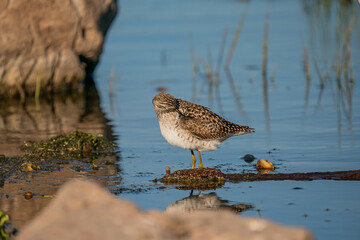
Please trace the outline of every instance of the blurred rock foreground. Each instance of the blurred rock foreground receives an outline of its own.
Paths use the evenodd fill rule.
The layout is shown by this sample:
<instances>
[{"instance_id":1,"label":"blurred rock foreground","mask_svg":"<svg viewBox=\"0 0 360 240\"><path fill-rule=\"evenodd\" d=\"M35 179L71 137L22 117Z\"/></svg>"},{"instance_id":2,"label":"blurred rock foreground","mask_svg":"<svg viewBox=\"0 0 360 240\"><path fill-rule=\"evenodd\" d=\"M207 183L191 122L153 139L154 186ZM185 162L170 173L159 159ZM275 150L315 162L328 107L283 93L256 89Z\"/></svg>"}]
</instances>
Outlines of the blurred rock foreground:
<instances>
[{"instance_id":1,"label":"blurred rock foreground","mask_svg":"<svg viewBox=\"0 0 360 240\"><path fill-rule=\"evenodd\" d=\"M169 214L156 211L143 212L133 204L127 201L119 199L94 183L83 180L73 180L62 187L57 194L55 199L32 221L22 229L16 240L35 239L133 239L207 239L277 239L313 239L312 235L306 230L299 228L282 226L262 219L241 217L226 211L200 211L189 214Z\"/></svg>"},{"instance_id":2,"label":"blurred rock foreground","mask_svg":"<svg viewBox=\"0 0 360 240\"><path fill-rule=\"evenodd\" d=\"M73 89L78 89L78 85L82 82L86 74L93 72L103 48L104 37L117 12L116 0L71 0L67 1L59 0L46 1L40 0L16 0L8 1L0 1L0 98L5 98L15 96L25 97L33 94L37 91L42 93L66 92Z\"/></svg>"}]
</instances>

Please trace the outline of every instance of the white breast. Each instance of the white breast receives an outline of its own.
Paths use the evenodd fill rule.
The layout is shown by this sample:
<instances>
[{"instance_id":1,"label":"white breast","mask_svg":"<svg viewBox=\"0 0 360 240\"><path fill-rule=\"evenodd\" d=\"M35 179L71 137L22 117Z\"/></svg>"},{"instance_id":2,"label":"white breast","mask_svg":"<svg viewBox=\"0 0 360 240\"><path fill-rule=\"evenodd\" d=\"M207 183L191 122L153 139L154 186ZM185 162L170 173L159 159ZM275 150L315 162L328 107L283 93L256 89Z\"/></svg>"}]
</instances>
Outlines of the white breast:
<instances>
[{"instance_id":1,"label":"white breast","mask_svg":"<svg viewBox=\"0 0 360 240\"><path fill-rule=\"evenodd\" d=\"M158 119L161 132L164 138L171 144L185 149L189 149L203 151L207 151L216 150L218 146L221 142L218 140L204 140L197 138L189 133L178 128L176 124L178 118L177 114L167 114L164 116L162 116Z\"/></svg>"}]
</instances>

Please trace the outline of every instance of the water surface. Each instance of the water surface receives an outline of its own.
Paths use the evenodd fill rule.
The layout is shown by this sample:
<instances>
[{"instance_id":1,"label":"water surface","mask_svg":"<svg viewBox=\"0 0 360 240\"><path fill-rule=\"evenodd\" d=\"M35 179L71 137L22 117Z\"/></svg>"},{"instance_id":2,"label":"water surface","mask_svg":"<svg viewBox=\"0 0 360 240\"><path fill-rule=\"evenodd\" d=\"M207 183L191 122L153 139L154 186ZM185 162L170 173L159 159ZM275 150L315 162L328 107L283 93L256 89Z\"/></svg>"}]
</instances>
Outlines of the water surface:
<instances>
[{"instance_id":1,"label":"water surface","mask_svg":"<svg viewBox=\"0 0 360 240\"><path fill-rule=\"evenodd\" d=\"M15 191L2 190L1 207L18 221L28 220L50 201L40 197L25 201L21 192L30 190L40 194L52 194L65 180L84 175L99 180L119 196L131 200L145 210L151 209L188 211L199 207L214 208L218 206L228 207L244 204L255 206L239 214L244 216L259 217L285 224L305 227L314 233L316 239L358 239L360 235L360 183L353 181L279 181L226 183L222 188L201 192L201 197L196 198L197 192L186 191L150 181L165 174L165 166L170 166L172 171L191 167L190 152L168 144L161 135L151 101L154 95L163 89L177 97L204 105L231 121L256 128L256 133L231 138L222 144L217 151L202 153L205 167L216 167L227 173L257 172L253 164L246 163L241 157L250 153L258 158L267 158L275 164L275 173L353 170L360 169L360 116L359 101L360 52L359 7L356 1L260 1L212 0L208 1L124 0L119 3L121 11L109 31L99 65L94 76L100 96L101 111L96 98L66 99L51 103L42 103L41 111L31 104L0 109L1 154L16 155L16 147L27 139L42 139L77 128L91 132L100 133L115 141L119 147L118 164L92 172L76 172L65 167L58 173L36 173L24 180L15 182L8 181L6 187ZM237 29L241 29L231 60L225 69L226 61ZM268 37L267 61L263 65L264 41ZM185 206L185 201L194 204Z\"/></svg>"},{"instance_id":2,"label":"water surface","mask_svg":"<svg viewBox=\"0 0 360 240\"><path fill-rule=\"evenodd\" d=\"M123 170L123 182L115 190L119 196L132 200L144 209L164 209L172 203L188 197L190 192L154 184L150 180L163 175L165 166L170 166L174 170L191 167L190 152L170 145L162 138L151 102L153 96L163 89L177 97L202 104L232 121L254 127L257 133L232 138L223 143L217 151L203 153L204 166L220 168L224 173L255 172L254 166L243 161L241 157L248 153L271 160L279 173L347 170L360 169L359 124L359 95L360 54L359 7L355 0L348 4L337 1L169 1L133 1L121 1L121 13L111 28L96 76L103 109L111 120L121 150L120 166ZM227 183L215 192L220 199L228 200L229 204L244 203L252 204L256 208L241 213L245 216L260 217L281 223L306 227L315 234L317 239L357 239L360 235L359 182L315 181L307 182L283 181L246 183ZM246 14L231 62L228 67L230 74L224 70L225 61L236 31L244 14ZM265 24L268 24L268 41L267 72L264 79L262 69ZM218 63L224 37L225 46L220 66ZM220 77L216 80L215 73L218 68ZM211 67L212 79L206 74ZM261 204L260 214L255 209ZM310 76L306 74L306 62Z\"/></svg>"}]
</instances>

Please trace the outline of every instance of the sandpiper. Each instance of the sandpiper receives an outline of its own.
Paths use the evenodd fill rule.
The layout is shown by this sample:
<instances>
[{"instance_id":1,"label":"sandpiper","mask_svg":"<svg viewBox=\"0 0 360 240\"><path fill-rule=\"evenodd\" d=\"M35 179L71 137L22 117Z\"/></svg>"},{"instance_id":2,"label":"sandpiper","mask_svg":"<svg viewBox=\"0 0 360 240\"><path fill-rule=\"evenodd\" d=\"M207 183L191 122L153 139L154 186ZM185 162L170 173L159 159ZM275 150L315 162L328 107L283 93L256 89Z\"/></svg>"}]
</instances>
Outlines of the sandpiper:
<instances>
[{"instance_id":1,"label":"sandpiper","mask_svg":"<svg viewBox=\"0 0 360 240\"><path fill-rule=\"evenodd\" d=\"M198 150L199 160L199 168L203 168L203 165L200 151L209 151L216 150L220 143L232 136L245 134L254 132L254 129L247 126L242 126L228 121L203 106L180 99L176 99L170 94L162 92L156 95L152 101L158 120L161 132L163 136L170 144L186 149L190 149L192 157L192 169L195 169L196 159L194 154L194 150Z\"/></svg>"}]
</instances>

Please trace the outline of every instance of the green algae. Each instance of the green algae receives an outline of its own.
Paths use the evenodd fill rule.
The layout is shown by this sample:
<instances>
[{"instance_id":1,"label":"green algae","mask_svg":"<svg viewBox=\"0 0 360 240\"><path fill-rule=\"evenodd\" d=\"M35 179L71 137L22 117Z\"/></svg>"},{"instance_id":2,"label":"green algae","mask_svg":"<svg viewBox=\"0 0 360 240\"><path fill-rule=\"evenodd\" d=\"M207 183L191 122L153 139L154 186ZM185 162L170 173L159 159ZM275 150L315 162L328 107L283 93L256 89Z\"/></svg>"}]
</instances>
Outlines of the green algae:
<instances>
[{"instance_id":1,"label":"green algae","mask_svg":"<svg viewBox=\"0 0 360 240\"><path fill-rule=\"evenodd\" d=\"M17 232L17 229L13 228L11 221L10 216L4 212L0 209L0 239L3 240L8 240L13 235Z\"/></svg>"},{"instance_id":2,"label":"green algae","mask_svg":"<svg viewBox=\"0 0 360 240\"><path fill-rule=\"evenodd\" d=\"M96 157L101 155L107 152L111 152L115 150L115 146L113 143L106 141L103 137L95 136L94 134L82 132L77 130L70 134L64 134L50 138L50 139L38 142L30 141L25 142L20 148L27 153L23 157L29 160L36 159L81 159L91 157Z\"/></svg>"},{"instance_id":3,"label":"green algae","mask_svg":"<svg viewBox=\"0 0 360 240\"><path fill-rule=\"evenodd\" d=\"M73 160L74 163L77 160L91 167L87 167L79 163L74 167L78 167L78 172L87 169L97 170L98 166L95 161L99 157L115 153L116 148L114 143L107 141L103 136L96 136L93 134L76 130L70 134L62 134L40 142L30 141L25 142L20 148L25 153L21 156L8 157L2 154L0 156L0 187L8 177L14 174L22 172L30 172L40 170L50 170L58 168L60 164L65 164ZM113 164L111 161L107 164Z\"/></svg>"},{"instance_id":4,"label":"green algae","mask_svg":"<svg viewBox=\"0 0 360 240\"><path fill-rule=\"evenodd\" d=\"M193 189L202 190L215 189L220 187L226 182L225 174L218 169L212 168L202 168L198 169L186 169L178 170L172 173L169 173L165 176L158 180L165 184L172 185L176 185L182 189Z\"/></svg>"}]
</instances>

